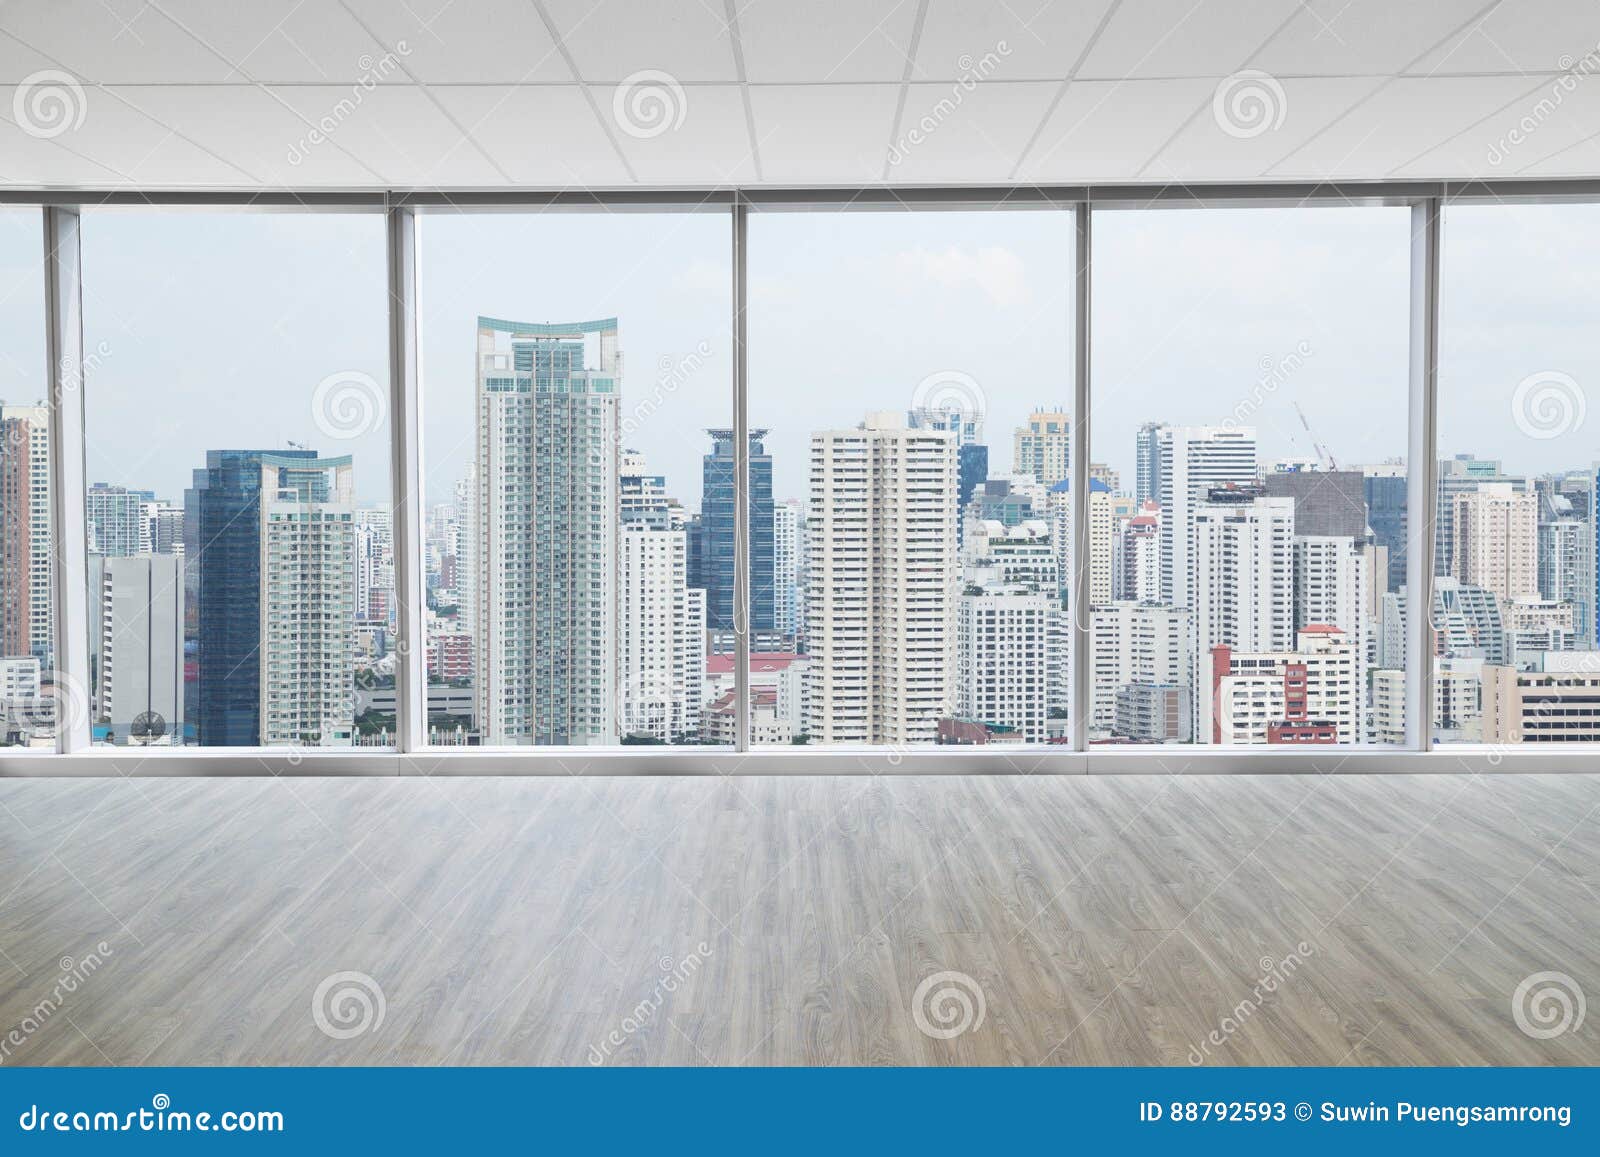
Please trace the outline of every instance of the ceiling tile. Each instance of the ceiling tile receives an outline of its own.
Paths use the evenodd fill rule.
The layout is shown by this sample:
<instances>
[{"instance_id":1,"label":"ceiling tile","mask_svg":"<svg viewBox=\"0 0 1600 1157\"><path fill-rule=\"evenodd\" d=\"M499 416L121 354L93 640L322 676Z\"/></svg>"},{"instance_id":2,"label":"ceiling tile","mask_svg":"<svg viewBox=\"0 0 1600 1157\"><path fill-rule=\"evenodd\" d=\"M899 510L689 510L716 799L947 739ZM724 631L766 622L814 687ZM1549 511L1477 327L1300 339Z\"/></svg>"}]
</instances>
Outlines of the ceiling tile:
<instances>
[{"instance_id":1,"label":"ceiling tile","mask_svg":"<svg viewBox=\"0 0 1600 1157\"><path fill-rule=\"evenodd\" d=\"M1085 79L1220 77L1238 71L1284 21L1299 10L1299 0L1122 0L1077 75Z\"/></svg>"},{"instance_id":2,"label":"ceiling tile","mask_svg":"<svg viewBox=\"0 0 1600 1157\"><path fill-rule=\"evenodd\" d=\"M1600 133L1586 138L1575 145L1537 161L1520 171L1519 175L1531 177L1591 177L1600 172Z\"/></svg>"},{"instance_id":3,"label":"ceiling tile","mask_svg":"<svg viewBox=\"0 0 1600 1157\"><path fill-rule=\"evenodd\" d=\"M1324 128L1382 83L1381 77L1325 79L1288 79L1276 82L1276 89L1259 89L1261 100L1236 106L1250 112L1246 120L1230 119L1230 93L1236 96L1242 90L1221 83L1205 98L1206 106L1138 177L1156 180L1241 180L1259 178L1290 150Z\"/></svg>"},{"instance_id":4,"label":"ceiling tile","mask_svg":"<svg viewBox=\"0 0 1600 1157\"><path fill-rule=\"evenodd\" d=\"M1406 4L1387 0L1305 0L1297 17L1251 62L1251 67L1282 75L1392 75L1457 30L1468 15L1480 6L1459 0L1407 0Z\"/></svg>"},{"instance_id":5,"label":"ceiling tile","mask_svg":"<svg viewBox=\"0 0 1600 1157\"><path fill-rule=\"evenodd\" d=\"M433 86L431 92L492 154L515 182L548 187L615 186L628 183L627 173L580 88L573 86L534 86L517 88L492 86Z\"/></svg>"},{"instance_id":6,"label":"ceiling tile","mask_svg":"<svg viewBox=\"0 0 1600 1157\"><path fill-rule=\"evenodd\" d=\"M4 33L6 22L4 9L0 7L0 83L15 84L42 70L48 70L56 67L48 58L28 48Z\"/></svg>"},{"instance_id":7,"label":"ceiling tile","mask_svg":"<svg viewBox=\"0 0 1600 1157\"><path fill-rule=\"evenodd\" d=\"M1128 81L1076 81L1071 84L1018 171L1018 178L1035 183L1127 180L1203 101L1210 101L1216 82L1202 79Z\"/></svg>"},{"instance_id":8,"label":"ceiling tile","mask_svg":"<svg viewBox=\"0 0 1600 1157\"><path fill-rule=\"evenodd\" d=\"M642 90L636 86L630 90L612 86L595 86L592 91L603 115L612 118L612 130L620 148L641 181L647 184L698 184L713 185L754 182L757 172L739 86L700 85L675 90L657 89L660 98L652 105L658 115L638 122L630 114L629 90L638 98Z\"/></svg>"},{"instance_id":9,"label":"ceiling tile","mask_svg":"<svg viewBox=\"0 0 1600 1157\"><path fill-rule=\"evenodd\" d=\"M986 0L942 0L929 6L918 48L914 80L957 80L991 57L998 63L984 74L992 79L1010 81L1064 79L1081 55L1112 0L1087 0L1081 3L1062 3L1057 0L1008 0L1007 4Z\"/></svg>"},{"instance_id":10,"label":"ceiling tile","mask_svg":"<svg viewBox=\"0 0 1600 1157\"><path fill-rule=\"evenodd\" d=\"M421 83L478 83L519 84L573 81L571 73L531 0L344 0L358 19L391 51L402 53L406 69Z\"/></svg>"},{"instance_id":11,"label":"ceiling tile","mask_svg":"<svg viewBox=\"0 0 1600 1157\"><path fill-rule=\"evenodd\" d=\"M122 183L120 175L51 141L31 136L4 116L9 113L13 88L0 89L0 145L0 180L23 186L108 186Z\"/></svg>"},{"instance_id":12,"label":"ceiling tile","mask_svg":"<svg viewBox=\"0 0 1600 1157\"><path fill-rule=\"evenodd\" d=\"M1589 0L1508 0L1425 56L1411 71L1416 74L1476 72L1552 72L1564 70L1596 52L1600 42L1600 6ZM1600 57L1591 57L1590 68L1600 67Z\"/></svg>"},{"instance_id":13,"label":"ceiling tile","mask_svg":"<svg viewBox=\"0 0 1600 1157\"><path fill-rule=\"evenodd\" d=\"M376 184L380 178L330 141L313 143L303 120L266 90L253 86L136 86L112 90L109 94L128 102L153 119L176 130L269 186L358 186Z\"/></svg>"},{"instance_id":14,"label":"ceiling tile","mask_svg":"<svg viewBox=\"0 0 1600 1157\"><path fill-rule=\"evenodd\" d=\"M868 81L898 81L904 76L918 4L913 0L811 0L803 5L787 0L748 0L737 8L748 81L759 83L838 83Z\"/></svg>"},{"instance_id":15,"label":"ceiling tile","mask_svg":"<svg viewBox=\"0 0 1600 1157\"><path fill-rule=\"evenodd\" d=\"M326 136L393 185L427 187L454 185L464 187L503 184L505 180L420 87L384 84L358 93L360 104L355 104L349 87L329 86L289 86L270 89L313 125L323 126Z\"/></svg>"},{"instance_id":16,"label":"ceiling tile","mask_svg":"<svg viewBox=\"0 0 1600 1157\"><path fill-rule=\"evenodd\" d=\"M84 82L117 83L156 82L223 82L230 79L231 68L218 56L160 13L148 0L57 0L49 4L10 4L0 9L0 27L36 50L47 55Z\"/></svg>"},{"instance_id":17,"label":"ceiling tile","mask_svg":"<svg viewBox=\"0 0 1600 1157\"><path fill-rule=\"evenodd\" d=\"M116 175L119 183L136 183L156 187L164 185L211 184L241 185L250 183L252 177L175 134L171 128L147 116L101 88L91 87L83 89L82 118L49 139L55 144L89 158ZM0 89L0 108L12 113L15 88Z\"/></svg>"},{"instance_id":18,"label":"ceiling tile","mask_svg":"<svg viewBox=\"0 0 1600 1157\"><path fill-rule=\"evenodd\" d=\"M1515 175L1556 153L1566 150L1600 129L1600 84L1567 86L1545 78L1513 98L1507 106L1427 152L1395 173L1400 176L1475 176L1490 179Z\"/></svg>"},{"instance_id":19,"label":"ceiling tile","mask_svg":"<svg viewBox=\"0 0 1600 1157\"><path fill-rule=\"evenodd\" d=\"M642 70L663 70L680 82L701 81L731 82L738 80L731 40L720 0L708 0L704 3L663 4L656 0L544 0L544 5L584 82L621 82Z\"/></svg>"},{"instance_id":20,"label":"ceiling tile","mask_svg":"<svg viewBox=\"0 0 1600 1157\"><path fill-rule=\"evenodd\" d=\"M1269 169L1273 177L1342 177L1348 179L1381 178L1502 107L1528 88L1522 78L1438 78L1402 78L1389 83L1303 148L1285 157Z\"/></svg>"},{"instance_id":21,"label":"ceiling tile","mask_svg":"<svg viewBox=\"0 0 1600 1157\"><path fill-rule=\"evenodd\" d=\"M880 181L899 90L889 85L753 86L751 93L758 148L766 181L774 183L863 183Z\"/></svg>"},{"instance_id":22,"label":"ceiling tile","mask_svg":"<svg viewBox=\"0 0 1600 1157\"><path fill-rule=\"evenodd\" d=\"M401 79L396 59L384 60L385 52L345 9L333 3L292 0L252 0L247 4L217 4L212 0L160 0L162 13L237 67L246 78L262 82L353 83L367 77L374 83L389 79Z\"/></svg>"},{"instance_id":23,"label":"ceiling tile","mask_svg":"<svg viewBox=\"0 0 1600 1157\"><path fill-rule=\"evenodd\" d=\"M1008 84L990 81L966 89L948 84L910 85L897 139L890 151L887 179L893 182L994 182L1008 180L1022 150L1060 86L1054 82Z\"/></svg>"}]
</instances>

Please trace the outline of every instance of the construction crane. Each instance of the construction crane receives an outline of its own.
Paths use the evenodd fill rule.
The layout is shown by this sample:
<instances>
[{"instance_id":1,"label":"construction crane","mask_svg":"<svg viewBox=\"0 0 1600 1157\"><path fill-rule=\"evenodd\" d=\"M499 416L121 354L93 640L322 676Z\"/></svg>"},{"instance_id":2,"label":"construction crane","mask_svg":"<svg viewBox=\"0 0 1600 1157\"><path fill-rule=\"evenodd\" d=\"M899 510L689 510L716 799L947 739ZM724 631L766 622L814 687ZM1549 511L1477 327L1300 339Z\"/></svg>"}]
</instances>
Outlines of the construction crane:
<instances>
[{"instance_id":1,"label":"construction crane","mask_svg":"<svg viewBox=\"0 0 1600 1157\"><path fill-rule=\"evenodd\" d=\"M1320 441L1310 426L1305 414L1297 400L1292 403L1319 459L1326 462L1329 471L1338 471L1338 464L1332 455Z\"/></svg>"}]
</instances>

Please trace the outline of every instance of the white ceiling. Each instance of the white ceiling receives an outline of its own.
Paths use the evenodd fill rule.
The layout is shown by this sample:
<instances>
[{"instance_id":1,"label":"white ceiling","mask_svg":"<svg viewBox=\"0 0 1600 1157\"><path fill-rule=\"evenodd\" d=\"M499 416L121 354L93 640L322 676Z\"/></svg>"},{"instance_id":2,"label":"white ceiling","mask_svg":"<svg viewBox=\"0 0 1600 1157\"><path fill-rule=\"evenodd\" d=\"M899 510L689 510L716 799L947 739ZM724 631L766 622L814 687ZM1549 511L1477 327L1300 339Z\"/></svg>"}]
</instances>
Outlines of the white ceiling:
<instances>
[{"instance_id":1,"label":"white ceiling","mask_svg":"<svg viewBox=\"0 0 1600 1157\"><path fill-rule=\"evenodd\" d=\"M1600 4L1593 0L232 0L0 0L0 185L119 187L413 187L1087 183L1600 175ZM1230 94L1261 113L1265 120L1230 119ZM636 120L632 108L666 114L661 121Z\"/></svg>"}]
</instances>

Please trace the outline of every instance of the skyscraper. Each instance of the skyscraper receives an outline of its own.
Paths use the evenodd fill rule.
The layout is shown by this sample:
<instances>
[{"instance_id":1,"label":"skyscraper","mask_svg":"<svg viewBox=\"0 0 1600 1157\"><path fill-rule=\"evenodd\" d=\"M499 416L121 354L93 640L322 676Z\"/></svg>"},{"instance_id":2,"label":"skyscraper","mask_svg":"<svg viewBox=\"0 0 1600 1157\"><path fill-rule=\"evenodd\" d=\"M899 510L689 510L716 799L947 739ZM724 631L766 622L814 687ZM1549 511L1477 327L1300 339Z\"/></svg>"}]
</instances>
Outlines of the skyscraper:
<instances>
[{"instance_id":1,"label":"skyscraper","mask_svg":"<svg viewBox=\"0 0 1600 1157\"><path fill-rule=\"evenodd\" d=\"M192 649L194 678L185 691L186 710L197 743L207 746L253 746L264 743L348 743L353 734L351 697L354 607L353 477L350 458L320 458L314 450L291 449L278 451L210 450L185 497L186 649Z\"/></svg>"},{"instance_id":2,"label":"skyscraper","mask_svg":"<svg viewBox=\"0 0 1600 1157\"><path fill-rule=\"evenodd\" d=\"M1254 484L1257 475L1256 436L1254 427L1203 426L1199 427L1162 427L1153 431L1157 442L1158 501L1161 507L1161 600L1173 606L1201 608L1190 593L1190 547L1195 509L1215 487Z\"/></svg>"},{"instance_id":3,"label":"skyscraper","mask_svg":"<svg viewBox=\"0 0 1600 1157\"><path fill-rule=\"evenodd\" d=\"M1070 478L1071 416L1062 411L1039 411L1031 412L1024 426L1016 428L1014 435L1014 473L1030 475L1047 488Z\"/></svg>"},{"instance_id":4,"label":"skyscraper","mask_svg":"<svg viewBox=\"0 0 1600 1157\"><path fill-rule=\"evenodd\" d=\"M26 626L28 648L21 654L33 654L47 673L54 667L53 563L55 546L51 506L50 455L47 405L27 406L0 405L0 421L6 433L4 452L10 463L9 470L26 471L26 502L19 493L8 506L18 519L26 506L26 538L28 547L25 562L27 599ZM20 570L12 599L21 598ZM9 533L22 534L22 524L18 521ZM18 565L25 563L20 555L13 556Z\"/></svg>"},{"instance_id":5,"label":"skyscraper","mask_svg":"<svg viewBox=\"0 0 1600 1157\"><path fill-rule=\"evenodd\" d=\"M802 596L803 553L805 549L805 518L803 505L796 500L789 499L776 504L774 511L774 545L775 629L782 635L799 638L802 634L803 610L801 604Z\"/></svg>"},{"instance_id":6,"label":"skyscraper","mask_svg":"<svg viewBox=\"0 0 1600 1157\"><path fill-rule=\"evenodd\" d=\"M32 565L30 437L28 422L22 418L7 416L0 420L0 658L15 659L33 657L31 621L34 594L31 582Z\"/></svg>"},{"instance_id":7,"label":"skyscraper","mask_svg":"<svg viewBox=\"0 0 1600 1157\"><path fill-rule=\"evenodd\" d=\"M811 489L808 534L810 556L807 617L809 650L807 732L812 742L854 744L923 744L935 742L939 719L951 704L948 642L954 624L956 564L956 446L948 432L909 430L902 415L871 413L859 428L815 432L811 437Z\"/></svg>"},{"instance_id":8,"label":"skyscraper","mask_svg":"<svg viewBox=\"0 0 1600 1157\"><path fill-rule=\"evenodd\" d=\"M621 528L618 727L622 738L645 738L663 743L678 742L699 733L705 666L705 591L686 586L686 538L684 530L653 526L641 518Z\"/></svg>"},{"instance_id":9,"label":"skyscraper","mask_svg":"<svg viewBox=\"0 0 1600 1157\"><path fill-rule=\"evenodd\" d=\"M1462 584L1478 586L1493 592L1504 603L1513 599L1538 594L1538 496L1533 492L1516 489L1510 482L1480 483L1473 490L1453 495L1453 563L1451 572Z\"/></svg>"},{"instance_id":10,"label":"skyscraper","mask_svg":"<svg viewBox=\"0 0 1600 1157\"><path fill-rule=\"evenodd\" d=\"M86 519L89 542L89 553L117 557L133 555L146 548L148 529L144 519L145 505L154 501L152 492L131 490L124 486L98 482L89 487L85 495Z\"/></svg>"},{"instance_id":11,"label":"skyscraper","mask_svg":"<svg viewBox=\"0 0 1600 1157\"><path fill-rule=\"evenodd\" d=\"M714 445L703 461L703 475L700 571L707 593L708 628L717 632L734 630L734 520L736 480L732 429L708 429ZM767 430L750 430L749 435L749 475L750 631L774 630L776 592L774 580L774 512L772 486L772 460L762 444Z\"/></svg>"},{"instance_id":12,"label":"skyscraper","mask_svg":"<svg viewBox=\"0 0 1600 1157\"><path fill-rule=\"evenodd\" d=\"M1161 490L1159 432L1165 424L1157 422L1145 422L1136 430L1135 443L1135 502L1142 507L1145 503L1158 500Z\"/></svg>"},{"instance_id":13,"label":"skyscraper","mask_svg":"<svg viewBox=\"0 0 1600 1157\"><path fill-rule=\"evenodd\" d=\"M1403 462L1386 462L1361 467L1368 524L1373 533L1376 544L1387 551L1386 591L1396 591L1406 583L1408 487L1407 468Z\"/></svg>"},{"instance_id":14,"label":"skyscraper","mask_svg":"<svg viewBox=\"0 0 1600 1157\"><path fill-rule=\"evenodd\" d=\"M484 744L602 744L616 742L619 479L619 362L616 318L570 323L524 323L479 317L477 335L477 417L476 588L473 607L476 717Z\"/></svg>"},{"instance_id":15,"label":"skyscraper","mask_svg":"<svg viewBox=\"0 0 1600 1157\"><path fill-rule=\"evenodd\" d=\"M184 625L182 557L176 554L146 554L126 556L92 556L89 560L90 612L94 617L90 640L93 685L93 724L105 730L113 742L182 744L184 735Z\"/></svg>"}]
</instances>

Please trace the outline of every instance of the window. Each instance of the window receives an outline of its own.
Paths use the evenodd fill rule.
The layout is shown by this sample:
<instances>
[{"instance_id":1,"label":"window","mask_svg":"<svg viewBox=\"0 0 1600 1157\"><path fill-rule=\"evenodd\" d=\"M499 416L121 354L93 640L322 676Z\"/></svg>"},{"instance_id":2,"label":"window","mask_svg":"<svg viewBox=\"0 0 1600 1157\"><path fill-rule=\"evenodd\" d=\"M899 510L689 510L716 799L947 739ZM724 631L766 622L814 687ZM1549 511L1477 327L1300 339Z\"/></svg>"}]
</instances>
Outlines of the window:
<instances>
[{"instance_id":1,"label":"window","mask_svg":"<svg viewBox=\"0 0 1600 1157\"><path fill-rule=\"evenodd\" d=\"M385 747L393 742L396 616L392 549L384 234L380 214L85 211L83 217L84 346L91 702L95 743L144 746Z\"/></svg>"},{"instance_id":2,"label":"window","mask_svg":"<svg viewBox=\"0 0 1600 1157\"><path fill-rule=\"evenodd\" d=\"M1409 212L1404 208L1265 208L1108 211L1095 213L1092 486L1090 498L1093 690L1089 742L1128 744L1400 744L1405 738L1403 629L1407 469Z\"/></svg>"},{"instance_id":3,"label":"window","mask_svg":"<svg viewBox=\"0 0 1600 1157\"><path fill-rule=\"evenodd\" d=\"M722 209L700 213L430 213L418 219L426 514L426 632L430 742L441 746L731 744L732 679L724 579L731 584L732 539L722 531L731 507L731 213Z\"/></svg>"},{"instance_id":4,"label":"window","mask_svg":"<svg viewBox=\"0 0 1600 1157\"><path fill-rule=\"evenodd\" d=\"M900 748L939 744L1014 746L1068 741L1068 570L1073 216L1056 209L1008 211L757 212L749 220L749 408L751 416L751 744L805 744Z\"/></svg>"},{"instance_id":5,"label":"window","mask_svg":"<svg viewBox=\"0 0 1600 1157\"><path fill-rule=\"evenodd\" d=\"M1600 205L1491 205L1449 208L1444 223L1438 410L1439 460L1432 623L1435 651L1432 724L1435 743L1556 744L1600 740L1600 654L1596 650L1596 481L1600 457L1587 416L1588 397L1600 375L1600 349L1593 340L1600 317L1600 292L1592 268L1600 246Z\"/></svg>"},{"instance_id":6,"label":"window","mask_svg":"<svg viewBox=\"0 0 1600 1157\"><path fill-rule=\"evenodd\" d=\"M84 710L84 695L55 670L54 582L48 390L44 328L43 224L39 208L0 208L0 746L52 751L67 713Z\"/></svg>"}]
</instances>

